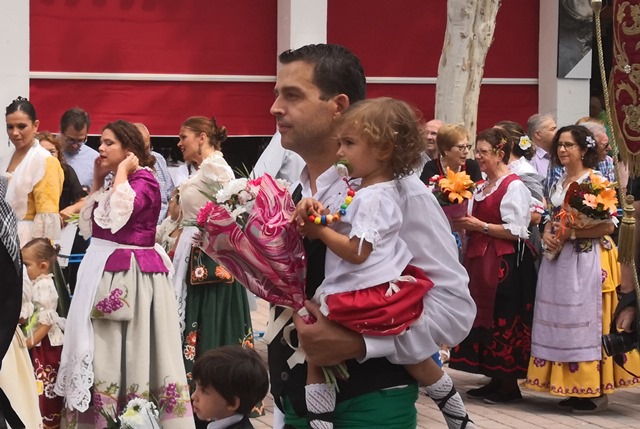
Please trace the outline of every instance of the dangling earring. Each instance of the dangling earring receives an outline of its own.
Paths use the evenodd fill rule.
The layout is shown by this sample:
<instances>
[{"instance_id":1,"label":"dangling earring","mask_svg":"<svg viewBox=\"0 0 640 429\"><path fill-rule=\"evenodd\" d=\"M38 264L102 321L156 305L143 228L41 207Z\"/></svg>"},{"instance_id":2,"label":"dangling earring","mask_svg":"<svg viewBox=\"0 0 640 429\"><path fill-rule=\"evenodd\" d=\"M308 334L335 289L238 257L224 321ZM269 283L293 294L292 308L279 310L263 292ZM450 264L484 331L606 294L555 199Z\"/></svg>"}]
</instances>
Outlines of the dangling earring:
<instances>
[{"instance_id":1,"label":"dangling earring","mask_svg":"<svg viewBox=\"0 0 640 429\"><path fill-rule=\"evenodd\" d=\"M197 152L200 157L202 154L202 145L199 145L198 148L198 152Z\"/></svg>"},{"instance_id":2,"label":"dangling earring","mask_svg":"<svg viewBox=\"0 0 640 429\"><path fill-rule=\"evenodd\" d=\"M582 155L581 158L581 160L584 160L584 155Z\"/></svg>"}]
</instances>

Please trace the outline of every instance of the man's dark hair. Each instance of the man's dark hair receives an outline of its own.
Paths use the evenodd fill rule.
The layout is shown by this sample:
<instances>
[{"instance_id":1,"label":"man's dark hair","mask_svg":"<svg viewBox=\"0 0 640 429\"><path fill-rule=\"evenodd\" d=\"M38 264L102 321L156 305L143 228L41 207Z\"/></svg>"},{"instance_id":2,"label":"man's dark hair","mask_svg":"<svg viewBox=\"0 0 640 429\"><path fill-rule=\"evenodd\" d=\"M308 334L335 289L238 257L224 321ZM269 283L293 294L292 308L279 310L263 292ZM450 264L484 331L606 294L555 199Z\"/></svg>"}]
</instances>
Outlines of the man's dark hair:
<instances>
[{"instance_id":1,"label":"man's dark hair","mask_svg":"<svg viewBox=\"0 0 640 429\"><path fill-rule=\"evenodd\" d=\"M212 387L231 405L237 396L240 402L237 414L248 415L256 404L266 396L269 386L268 376L266 366L256 351L250 348L244 348L239 345L230 345L209 350L196 360L192 372L193 380L205 388Z\"/></svg>"},{"instance_id":2,"label":"man's dark hair","mask_svg":"<svg viewBox=\"0 0 640 429\"><path fill-rule=\"evenodd\" d=\"M288 64L295 61L303 61L313 65L313 82L320 90L324 100L339 94L346 94L349 98L349 102L354 103L366 98L366 80L364 70L358 58L344 46L330 44L312 44L293 50L284 51L279 57L280 64Z\"/></svg>"},{"instance_id":3,"label":"man's dark hair","mask_svg":"<svg viewBox=\"0 0 640 429\"><path fill-rule=\"evenodd\" d=\"M60 131L64 133L70 126L77 131L81 131L86 126L88 132L91 123L90 118L88 113L79 107L75 107L68 110L62 115L60 123Z\"/></svg>"}]
</instances>

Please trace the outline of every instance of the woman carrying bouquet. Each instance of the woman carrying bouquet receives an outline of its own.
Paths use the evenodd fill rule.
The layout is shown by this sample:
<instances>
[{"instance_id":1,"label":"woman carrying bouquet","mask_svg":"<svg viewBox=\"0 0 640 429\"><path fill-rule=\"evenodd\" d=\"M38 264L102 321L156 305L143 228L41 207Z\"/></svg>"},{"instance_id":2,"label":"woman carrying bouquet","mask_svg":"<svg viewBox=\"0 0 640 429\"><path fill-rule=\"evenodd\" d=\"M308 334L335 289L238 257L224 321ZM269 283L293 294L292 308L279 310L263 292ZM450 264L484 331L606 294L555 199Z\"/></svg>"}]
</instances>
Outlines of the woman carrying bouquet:
<instances>
[{"instance_id":1,"label":"woman carrying bouquet","mask_svg":"<svg viewBox=\"0 0 640 429\"><path fill-rule=\"evenodd\" d=\"M464 126L459 124L446 124L441 126L437 133L436 144L438 149L439 157L426 163L422 172L420 178L425 184L429 185L429 179L435 176L445 176L448 168L455 172L465 171L471 178L475 182L482 180L481 172L477 162L475 160L467 158L471 147L468 140L468 133Z\"/></svg>"},{"instance_id":2,"label":"woman carrying bouquet","mask_svg":"<svg viewBox=\"0 0 640 429\"><path fill-rule=\"evenodd\" d=\"M92 192L80 214L79 227L84 237L92 236L91 243L79 268L77 286L67 318L61 362L55 392L65 398L70 426L81 428L106 427L105 416L113 418L132 397L156 399L160 408L164 407L160 426L164 428L193 428L194 424L186 379L180 353L180 339L175 295L168 275L171 264L164 250L158 245L154 246L155 228L161 205L160 188L151 170L155 160L145 150L142 135L133 124L120 120L106 125L102 132L99 157L95 159ZM106 185L105 179L109 173L114 173L112 185Z\"/></svg>"},{"instance_id":3,"label":"woman carrying bouquet","mask_svg":"<svg viewBox=\"0 0 640 429\"><path fill-rule=\"evenodd\" d=\"M559 129L554 138L551 152L552 162L565 167L565 172L550 191L551 214L561 214L546 224L542 240L548 257L542 260L539 274L532 335L532 354L527 377L527 386L536 390L549 392L553 395L565 397L559 405L578 413L596 412L607 407L606 393L612 393L615 387L635 385L638 381L613 362L611 357L604 356L601 347L601 334L609 332L613 312L617 304L615 289L620 282L620 269L617 260L617 249L609 236L614 230L614 225L610 218L586 223L578 214L572 222L567 215L565 197L574 185L587 184L590 189L608 184L593 168L597 163L596 141L585 127L572 125ZM640 370L640 357L636 350L625 355L625 367L636 374ZM615 192L606 203L615 210Z\"/></svg>"},{"instance_id":4,"label":"woman carrying bouquet","mask_svg":"<svg viewBox=\"0 0 640 429\"><path fill-rule=\"evenodd\" d=\"M178 240L174 257L175 273L173 282L178 297L183 337L183 357L189 381L194 362L199 354L216 347L241 343L243 338L251 332L251 319L246 291L226 270L211 259L193 243L198 230L196 226L185 226ZM179 191L183 225L194 225L199 211L209 200L205 195L215 194L215 190L235 178L220 149L227 134L226 128L217 124L214 119L203 117L191 117L181 125L179 146L185 160L198 168L190 177L181 183Z\"/></svg>"},{"instance_id":5,"label":"woman carrying bouquet","mask_svg":"<svg viewBox=\"0 0 640 429\"><path fill-rule=\"evenodd\" d=\"M483 399L488 403L504 403L522 398L516 379L525 377L529 359L530 347L530 331L536 276L533 256L526 242L531 215L530 208L531 194L516 174L511 173L507 165L512 149L508 136L503 129L493 128L481 132L476 139L476 157L481 169L487 176L487 180L477 188L470 204L468 216L452 221L454 227L466 229L469 238L464 264L470 276L469 288L477 307L477 314L470 335L451 352L450 367L468 372L483 374L492 378L488 385L466 392L469 397Z\"/></svg>"}]
</instances>

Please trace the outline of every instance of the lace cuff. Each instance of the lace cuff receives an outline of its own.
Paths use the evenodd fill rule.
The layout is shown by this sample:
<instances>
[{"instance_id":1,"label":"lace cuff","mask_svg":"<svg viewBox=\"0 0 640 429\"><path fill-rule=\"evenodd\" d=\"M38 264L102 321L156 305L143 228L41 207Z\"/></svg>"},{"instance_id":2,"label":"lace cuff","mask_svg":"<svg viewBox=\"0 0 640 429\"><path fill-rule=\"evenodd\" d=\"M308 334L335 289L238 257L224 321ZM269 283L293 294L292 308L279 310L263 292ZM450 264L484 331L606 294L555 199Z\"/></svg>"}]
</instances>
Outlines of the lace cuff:
<instances>
[{"instance_id":1,"label":"lace cuff","mask_svg":"<svg viewBox=\"0 0 640 429\"><path fill-rule=\"evenodd\" d=\"M134 208L134 202L136 194L128 182L123 182L113 189L96 194L96 200L98 204L94 211L94 220L101 228L108 229L114 234L124 227L129 220Z\"/></svg>"},{"instance_id":2,"label":"lace cuff","mask_svg":"<svg viewBox=\"0 0 640 429\"><path fill-rule=\"evenodd\" d=\"M91 394L90 390L93 386L94 376L92 363L93 359L92 353L87 352L85 354L71 358L64 364L60 366L54 390L56 394L65 398L66 405L70 410L74 409L83 412L87 410L89 406L91 398Z\"/></svg>"},{"instance_id":3,"label":"lace cuff","mask_svg":"<svg viewBox=\"0 0 640 429\"><path fill-rule=\"evenodd\" d=\"M525 239L529 238L529 232L528 228L519 224L502 224L503 227L514 235L520 237L521 239Z\"/></svg>"},{"instance_id":4,"label":"lace cuff","mask_svg":"<svg viewBox=\"0 0 640 429\"><path fill-rule=\"evenodd\" d=\"M60 238L61 223L60 225L60 217L58 213L36 213L33 222L32 236L35 238L44 237L53 240Z\"/></svg>"},{"instance_id":5,"label":"lace cuff","mask_svg":"<svg viewBox=\"0 0 640 429\"><path fill-rule=\"evenodd\" d=\"M59 317L55 309L40 309L38 313L38 323L41 325L46 325L50 326L56 324L59 318Z\"/></svg>"}]
</instances>

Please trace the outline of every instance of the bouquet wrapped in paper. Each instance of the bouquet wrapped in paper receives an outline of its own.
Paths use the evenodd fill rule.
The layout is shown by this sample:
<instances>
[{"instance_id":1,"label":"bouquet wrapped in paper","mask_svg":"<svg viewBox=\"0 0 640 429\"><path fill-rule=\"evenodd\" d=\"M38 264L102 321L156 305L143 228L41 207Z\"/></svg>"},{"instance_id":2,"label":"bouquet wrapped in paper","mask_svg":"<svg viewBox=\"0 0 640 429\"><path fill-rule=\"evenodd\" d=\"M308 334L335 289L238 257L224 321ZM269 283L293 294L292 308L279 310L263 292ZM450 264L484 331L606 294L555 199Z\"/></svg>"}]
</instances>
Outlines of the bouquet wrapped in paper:
<instances>
[{"instance_id":1,"label":"bouquet wrapped in paper","mask_svg":"<svg viewBox=\"0 0 640 429\"><path fill-rule=\"evenodd\" d=\"M295 225L288 222L295 208L286 186L266 174L259 178L250 180L245 178L233 180L217 191L216 195L201 209L197 219L197 224L202 230L202 249L236 278L239 282L256 295L273 304L289 307L296 312L304 307L305 291L306 262L302 239ZM308 322L314 321L308 316L304 316Z\"/></svg>"},{"instance_id":2,"label":"bouquet wrapped in paper","mask_svg":"<svg viewBox=\"0 0 640 429\"><path fill-rule=\"evenodd\" d=\"M582 183L572 182L568 188L562 206L553 219L560 227L553 232L559 237L566 229L586 229L608 221L617 222L617 205L618 201L616 196L615 185L604 178L591 172L588 180ZM545 251L544 254L547 259L554 260L560 252Z\"/></svg>"},{"instance_id":3,"label":"bouquet wrapped in paper","mask_svg":"<svg viewBox=\"0 0 640 429\"><path fill-rule=\"evenodd\" d=\"M428 184L446 216L449 221L467 216L469 199L472 198L476 184L465 171L455 172L447 167L445 175L435 175L430 178ZM453 231L459 241L458 246L464 249L465 240L464 231Z\"/></svg>"}]
</instances>

